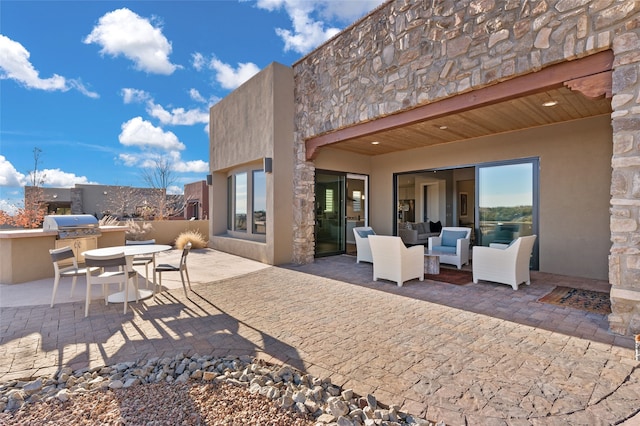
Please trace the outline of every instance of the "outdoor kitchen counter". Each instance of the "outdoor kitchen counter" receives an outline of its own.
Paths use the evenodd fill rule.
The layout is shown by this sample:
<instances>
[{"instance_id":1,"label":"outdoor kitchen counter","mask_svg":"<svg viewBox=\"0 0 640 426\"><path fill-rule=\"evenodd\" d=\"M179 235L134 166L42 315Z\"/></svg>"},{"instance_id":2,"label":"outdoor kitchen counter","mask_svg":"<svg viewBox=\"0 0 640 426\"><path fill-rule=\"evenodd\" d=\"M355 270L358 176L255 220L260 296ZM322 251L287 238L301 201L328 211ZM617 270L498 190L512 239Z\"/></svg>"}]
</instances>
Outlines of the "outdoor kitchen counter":
<instances>
[{"instance_id":1,"label":"outdoor kitchen counter","mask_svg":"<svg viewBox=\"0 0 640 426\"><path fill-rule=\"evenodd\" d=\"M0 284L14 284L47 278L53 278L54 272L49 250L55 248L57 231L45 231L40 229L32 230L0 230ZM100 226L101 235L97 240L98 248L104 247L124 245L126 226Z\"/></svg>"}]
</instances>

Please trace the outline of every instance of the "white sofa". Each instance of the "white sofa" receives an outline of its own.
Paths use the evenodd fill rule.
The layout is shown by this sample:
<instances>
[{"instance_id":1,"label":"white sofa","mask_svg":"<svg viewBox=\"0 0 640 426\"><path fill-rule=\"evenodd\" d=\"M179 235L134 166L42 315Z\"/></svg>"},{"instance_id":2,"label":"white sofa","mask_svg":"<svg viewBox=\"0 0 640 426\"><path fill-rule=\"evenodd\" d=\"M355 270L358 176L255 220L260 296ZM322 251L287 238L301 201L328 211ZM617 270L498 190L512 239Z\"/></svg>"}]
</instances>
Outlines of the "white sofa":
<instances>
[{"instance_id":1,"label":"white sofa","mask_svg":"<svg viewBox=\"0 0 640 426\"><path fill-rule=\"evenodd\" d=\"M424 246L420 245L407 248L402 241L400 237L394 236L390 236L370 235L368 238L373 258L373 280L384 279L396 282L400 288L405 281L417 278L421 281L424 281Z\"/></svg>"},{"instance_id":2,"label":"white sofa","mask_svg":"<svg viewBox=\"0 0 640 426\"><path fill-rule=\"evenodd\" d=\"M479 280L484 280L511 285L514 290L517 290L519 285L523 283L530 286L530 273L529 269L530 259L534 244L536 239L536 235L516 238L510 245L495 247L475 246L473 249L473 282L477 284Z\"/></svg>"},{"instance_id":3,"label":"white sofa","mask_svg":"<svg viewBox=\"0 0 640 426\"><path fill-rule=\"evenodd\" d=\"M459 270L464 265L469 263L469 251L471 228L463 227L443 227L442 231L438 237L430 237L428 241L428 249L446 254L440 255L440 263L455 265Z\"/></svg>"}]
</instances>

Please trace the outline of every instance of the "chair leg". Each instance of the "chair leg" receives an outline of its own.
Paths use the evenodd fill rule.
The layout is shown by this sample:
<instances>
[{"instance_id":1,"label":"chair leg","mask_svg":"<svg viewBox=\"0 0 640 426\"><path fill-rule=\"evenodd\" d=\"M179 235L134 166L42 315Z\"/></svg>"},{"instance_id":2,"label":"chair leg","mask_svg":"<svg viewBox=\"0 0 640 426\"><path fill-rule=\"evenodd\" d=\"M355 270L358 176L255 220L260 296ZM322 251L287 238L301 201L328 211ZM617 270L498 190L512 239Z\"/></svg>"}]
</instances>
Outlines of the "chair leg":
<instances>
[{"instance_id":1,"label":"chair leg","mask_svg":"<svg viewBox=\"0 0 640 426\"><path fill-rule=\"evenodd\" d=\"M154 296L162 290L162 272L159 271L158 274L158 281L156 284L154 281Z\"/></svg>"},{"instance_id":2,"label":"chair leg","mask_svg":"<svg viewBox=\"0 0 640 426\"><path fill-rule=\"evenodd\" d=\"M130 280L126 271L125 269L124 282L124 312L122 313L126 314L128 303L128 298L129 280Z\"/></svg>"},{"instance_id":3,"label":"chair leg","mask_svg":"<svg viewBox=\"0 0 640 426\"><path fill-rule=\"evenodd\" d=\"M52 307L54 306L54 302L57 291L58 286L60 277L58 276L56 276L54 282L53 290L52 295L51 303L50 307Z\"/></svg>"},{"instance_id":4,"label":"chair leg","mask_svg":"<svg viewBox=\"0 0 640 426\"><path fill-rule=\"evenodd\" d=\"M180 274L183 287L184 292L186 297L188 298L188 294L186 288L185 280L184 277L183 272L184 271L180 270Z\"/></svg>"},{"instance_id":5,"label":"chair leg","mask_svg":"<svg viewBox=\"0 0 640 426\"><path fill-rule=\"evenodd\" d=\"M136 278L135 279L136 303L140 300L138 300L139 296L139 286L138 275L136 274L134 278Z\"/></svg>"},{"instance_id":6,"label":"chair leg","mask_svg":"<svg viewBox=\"0 0 640 426\"><path fill-rule=\"evenodd\" d=\"M190 278L188 272L189 271L185 268L184 272L185 272L187 278L187 282L189 287L189 291L190 289L192 292L192 290L190 282Z\"/></svg>"},{"instance_id":7,"label":"chair leg","mask_svg":"<svg viewBox=\"0 0 640 426\"><path fill-rule=\"evenodd\" d=\"M89 281L87 284L85 302L85 317L89 316L88 315L89 306L90 302L90 286Z\"/></svg>"},{"instance_id":8,"label":"chair leg","mask_svg":"<svg viewBox=\"0 0 640 426\"><path fill-rule=\"evenodd\" d=\"M71 293L71 297L73 297L77 280L77 276L73 276L72 280Z\"/></svg>"},{"instance_id":9,"label":"chair leg","mask_svg":"<svg viewBox=\"0 0 640 426\"><path fill-rule=\"evenodd\" d=\"M149 278L148 269L149 263L145 263L145 288L149 289L148 288L149 284Z\"/></svg>"}]
</instances>

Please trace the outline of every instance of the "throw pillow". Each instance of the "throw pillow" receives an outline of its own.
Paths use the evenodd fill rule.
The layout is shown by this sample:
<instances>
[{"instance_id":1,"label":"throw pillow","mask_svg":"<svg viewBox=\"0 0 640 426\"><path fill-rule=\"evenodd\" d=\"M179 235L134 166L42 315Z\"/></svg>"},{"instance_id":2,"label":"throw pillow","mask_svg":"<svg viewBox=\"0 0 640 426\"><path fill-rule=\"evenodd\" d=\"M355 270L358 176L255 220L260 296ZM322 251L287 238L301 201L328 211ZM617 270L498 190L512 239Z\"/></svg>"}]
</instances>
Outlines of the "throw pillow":
<instances>
[{"instance_id":1,"label":"throw pillow","mask_svg":"<svg viewBox=\"0 0 640 426\"><path fill-rule=\"evenodd\" d=\"M458 239L465 238L466 234L466 231L457 231L443 230L441 238L442 238L441 245L443 246L456 247Z\"/></svg>"},{"instance_id":2,"label":"throw pillow","mask_svg":"<svg viewBox=\"0 0 640 426\"><path fill-rule=\"evenodd\" d=\"M356 230L356 231L361 238L368 238L369 235L375 235L375 232L371 229L366 229L364 230Z\"/></svg>"},{"instance_id":3,"label":"throw pillow","mask_svg":"<svg viewBox=\"0 0 640 426\"><path fill-rule=\"evenodd\" d=\"M429 232L426 228L426 224L423 222L421 222L416 224L416 229L418 233L419 234L423 234Z\"/></svg>"},{"instance_id":4,"label":"throw pillow","mask_svg":"<svg viewBox=\"0 0 640 426\"><path fill-rule=\"evenodd\" d=\"M442 228L442 226L441 221L435 222L435 223L431 221L429 222L430 232L441 232Z\"/></svg>"}]
</instances>

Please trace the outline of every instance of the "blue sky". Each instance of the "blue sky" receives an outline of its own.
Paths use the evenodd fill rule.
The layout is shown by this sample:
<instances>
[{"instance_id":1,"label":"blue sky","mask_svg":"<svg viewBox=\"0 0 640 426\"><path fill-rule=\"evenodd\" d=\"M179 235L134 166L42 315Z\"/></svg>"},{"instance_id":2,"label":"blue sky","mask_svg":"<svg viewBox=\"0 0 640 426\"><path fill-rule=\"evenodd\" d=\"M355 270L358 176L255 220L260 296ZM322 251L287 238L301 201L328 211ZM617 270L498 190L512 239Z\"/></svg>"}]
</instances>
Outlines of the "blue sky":
<instances>
[{"instance_id":1,"label":"blue sky","mask_svg":"<svg viewBox=\"0 0 640 426\"><path fill-rule=\"evenodd\" d=\"M46 187L71 187L77 183L144 186L143 170L160 158L171 162L176 185L169 192L181 193L183 184L204 179L208 171L208 109L256 73L274 61L290 66L314 48L382 3L378 0L110 1L4 1L0 2L0 210L10 211L23 200L23 185L31 183L30 174L34 169L34 149L40 149L38 169Z\"/></svg>"}]
</instances>

